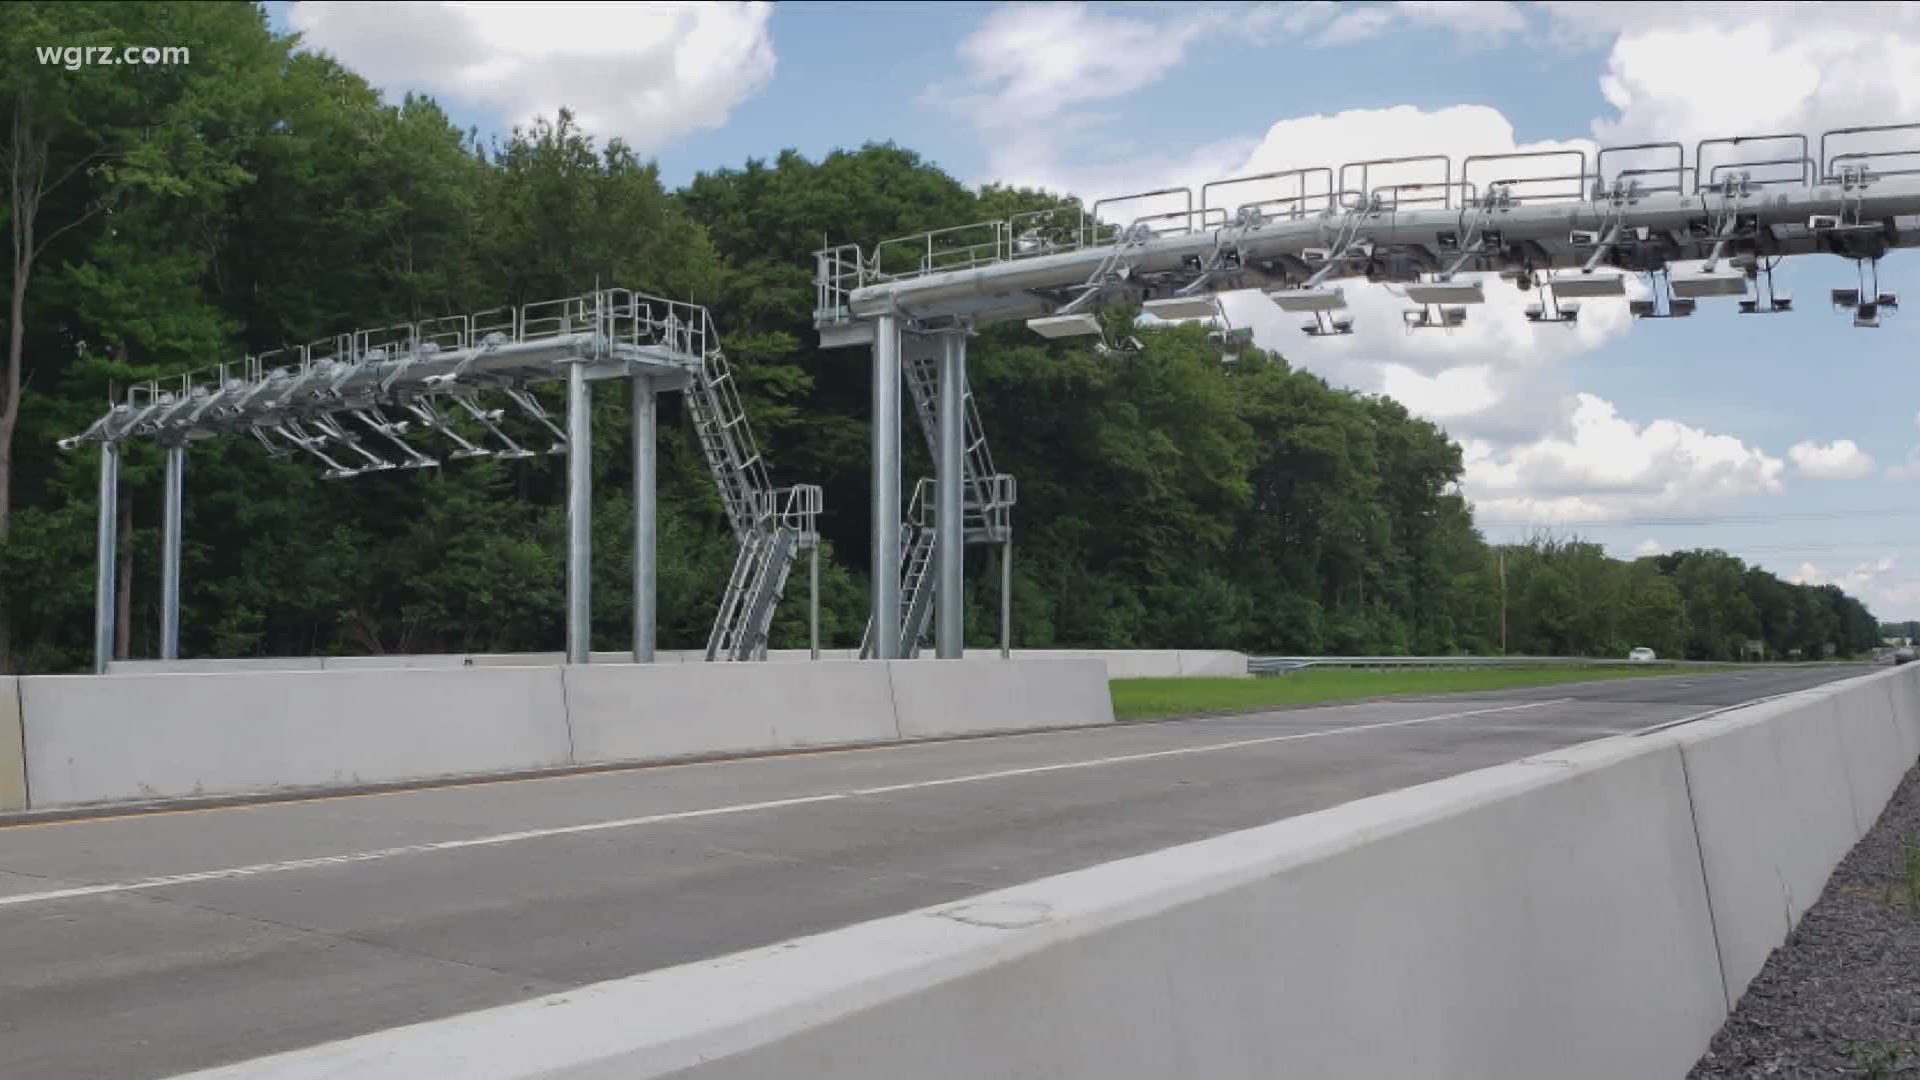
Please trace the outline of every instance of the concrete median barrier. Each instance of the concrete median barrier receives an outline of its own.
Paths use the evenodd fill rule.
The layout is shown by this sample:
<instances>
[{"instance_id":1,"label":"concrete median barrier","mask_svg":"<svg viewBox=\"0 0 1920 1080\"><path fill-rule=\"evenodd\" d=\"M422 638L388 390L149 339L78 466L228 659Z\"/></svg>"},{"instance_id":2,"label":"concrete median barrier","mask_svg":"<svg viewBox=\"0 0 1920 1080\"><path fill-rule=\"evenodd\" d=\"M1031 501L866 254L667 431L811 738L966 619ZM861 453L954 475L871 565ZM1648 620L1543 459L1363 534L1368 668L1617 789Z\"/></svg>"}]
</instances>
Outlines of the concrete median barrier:
<instances>
[{"instance_id":1,"label":"concrete median barrier","mask_svg":"<svg viewBox=\"0 0 1920 1080\"><path fill-rule=\"evenodd\" d=\"M506 1077L892 1080L1030 1076L1124 1080L1309 1076L1607 1077L1679 1075L1718 1023L1724 1008L1678 754L1613 750L1572 750L1551 763L1515 764L778 946L200 1074L204 1077Z\"/></svg>"},{"instance_id":2,"label":"concrete median barrier","mask_svg":"<svg viewBox=\"0 0 1920 1080\"><path fill-rule=\"evenodd\" d=\"M563 669L577 763L666 759L696 755L886 741L898 738L886 665L825 660L818 664L675 664L631 665L593 664Z\"/></svg>"},{"instance_id":3,"label":"concrete median barrier","mask_svg":"<svg viewBox=\"0 0 1920 1080\"><path fill-rule=\"evenodd\" d=\"M1694 819L1715 916L1715 929L1730 1003L1736 1002L1768 958L1820 895L1834 867L1872 825L1915 758L1914 744L1901 734L1914 728L1916 669L1908 668L1884 671L1736 710L1671 732L1686 762Z\"/></svg>"},{"instance_id":4,"label":"concrete median barrier","mask_svg":"<svg viewBox=\"0 0 1920 1080\"><path fill-rule=\"evenodd\" d=\"M570 755L558 668L501 668L436 671L409 670L21 677L28 777L34 809L123 800L251 793L331 785L355 785L562 765Z\"/></svg>"},{"instance_id":5,"label":"concrete median barrier","mask_svg":"<svg viewBox=\"0 0 1920 1080\"><path fill-rule=\"evenodd\" d=\"M226 673L250 671L319 671L324 669L325 657L253 657L249 658L202 658L167 660L118 660L110 662L109 673L115 675L137 675L203 673Z\"/></svg>"},{"instance_id":6,"label":"concrete median barrier","mask_svg":"<svg viewBox=\"0 0 1920 1080\"><path fill-rule=\"evenodd\" d=\"M446 654L393 667L384 657L325 671L243 671L24 677L0 709L0 811L71 807L98 803L267 794L329 786L365 786L582 765L633 763L1108 723L1113 720L1104 666L1097 661L863 662L740 664L674 663L529 666ZM25 748L19 783L9 784L8 732Z\"/></svg>"},{"instance_id":7,"label":"concrete median barrier","mask_svg":"<svg viewBox=\"0 0 1920 1080\"><path fill-rule=\"evenodd\" d=\"M1016 659L1003 661L996 658L958 663L934 661L895 661L887 664L900 736L908 738L1015 731L1112 723L1114 719L1106 665L1097 659Z\"/></svg>"},{"instance_id":8,"label":"concrete median barrier","mask_svg":"<svg viewBox=\"0 0 1920 1080\"><path fill-rule=\"evenodd\" d=\"M17 677L0 675L0 812L20 811L27 807L28 799L24 741Z\"/></svg>"},{"instance_id":9,"label":"concrete median barrier","mask_svg":"<svg viewBox=\"0 0 1920 1080\"><path fill-rule=\"evenodd\" d=\"M1283 1076L1436 1076L1486 1078L1682 1077L1696 1060L1752 977L1891 793L1895 770L1865 766L1913 726L1915 669L1850 680L1647 736L1610 738L1255 828L779 945L196 1074L199 1080L419 1077L726 1080L958 1080L982 1076L1242 1080Z\"/></svg>"}]
</instances>

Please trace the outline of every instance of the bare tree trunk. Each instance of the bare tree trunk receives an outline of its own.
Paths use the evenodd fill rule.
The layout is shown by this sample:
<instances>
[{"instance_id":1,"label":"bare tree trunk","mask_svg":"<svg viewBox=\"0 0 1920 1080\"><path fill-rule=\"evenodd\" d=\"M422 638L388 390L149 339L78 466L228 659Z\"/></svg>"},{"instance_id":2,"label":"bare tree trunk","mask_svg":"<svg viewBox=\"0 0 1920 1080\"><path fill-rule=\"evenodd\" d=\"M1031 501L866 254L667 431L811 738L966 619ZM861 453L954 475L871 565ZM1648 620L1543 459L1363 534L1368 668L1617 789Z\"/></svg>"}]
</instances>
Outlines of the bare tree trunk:
<instances>
[{"instance_id":1,"label":"bare tree trunk","mask_svg":"<svg viewBox=\"0 0 1920 1080\"><path fill-rule=\"evenodd\" d=\"M124 660L130 659L133 560L133 525L131 496L122 484L118 502L116 599L115 659Z\"/></svg>"}]
</instances>

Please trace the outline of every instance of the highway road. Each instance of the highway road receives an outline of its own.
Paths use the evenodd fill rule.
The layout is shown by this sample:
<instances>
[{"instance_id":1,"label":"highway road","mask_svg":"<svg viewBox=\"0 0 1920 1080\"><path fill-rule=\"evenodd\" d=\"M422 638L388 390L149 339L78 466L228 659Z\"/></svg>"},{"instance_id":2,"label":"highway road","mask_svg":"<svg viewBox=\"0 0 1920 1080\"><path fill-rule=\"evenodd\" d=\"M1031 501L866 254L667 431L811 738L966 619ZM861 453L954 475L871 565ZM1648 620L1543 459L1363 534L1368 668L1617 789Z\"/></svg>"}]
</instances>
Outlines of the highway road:
<instances>
[{"instance_id":1,"label":"highway road","mask_svg":"<svg viewBox=\"0 0 1920 1080\"><path fill-rule=\"evenodd\" d=\"M1700 674L1301 709L1242 716L593 773L0 828L0 1076L12 1080L146 1080L750 948L1264 823L1362 797L1859 673L1859 669L1811 668Z\"/></svg>"}]
</instances>

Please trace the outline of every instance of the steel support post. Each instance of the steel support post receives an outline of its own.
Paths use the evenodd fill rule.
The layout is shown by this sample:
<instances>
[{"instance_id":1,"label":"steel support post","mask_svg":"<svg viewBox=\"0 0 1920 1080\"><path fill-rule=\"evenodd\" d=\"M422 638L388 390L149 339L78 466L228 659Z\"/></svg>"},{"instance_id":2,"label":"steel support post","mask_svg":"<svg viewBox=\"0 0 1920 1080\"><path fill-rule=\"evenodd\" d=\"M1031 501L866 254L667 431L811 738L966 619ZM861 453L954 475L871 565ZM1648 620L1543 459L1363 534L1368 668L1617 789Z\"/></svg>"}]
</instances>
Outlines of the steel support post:
<instances>
[{"instance_id":1,"label":"steel support post","mask_svg":"<svg viewBox=\"0 0 1920 1080\"><path fill-rule=\"evenodd\" d=\"M591 437L590 420L591 392L586 377L585 359L577 359L568 365L567 480L566 650L568 663L587 663L590 650L591 547Z\"/></svg>"},{"instance_id":2,"label":"steel support post","mask_svg":"<svg viewBox=\"0 0 1920 1080\"><path fill-rule=\"evenodd\" d=\"M120 453L117 444L103 440L101 447L96 544L97 550L95 630L94 637L94 674L106 674L113 653L115 624L117 547L117 489Z\"/></svg>"},{"instance_id":3,"label":"steel support post","mask_svg":"<svg viewBox=\"0 0 1920 1080\"><path fill-rule=\"evenodd\" d=\"M897 316L882 315L876 318L873 353L872 458L872 625L873 657L879 660L900 658L901 606L901 447L900 443L901 329Z\"/></svg>"},{"instance_id":4,"label":"steel support post","mask_svg":"<svg viewBox=\"0 0 1920 1080\"><path fill-rule=\"evenodd\" d=\"M185 445L170 445L165 448L161 577L161 616L160 659L172 660L179 658L180 601L185 455Z\"/></svg>"},{"instance_id":5,"label":"steel support post","mask_svg":"<svg viewBox=\"0 0 1920 1080\"><path fill-rule=\"evenodd\" d=\"M819 540L817 534L809 550L809 635L811 660L820 660L819 605Z\"/></svg>"},{"instance_id":6,"label":"steel support post","mask_svg":"<svg viewBox=\"0 0 1920 1080\"><path fill-rule=\"evenodd\" d=\"M941 659L961 659L964 649L963 561L964 557L963 500L964 476L964 414L962 406L965 383L966 338L963 332L942 335L942 349L938 371L936 491L936 656Z\"/></svg>"},{"instance_id":7,"label":"steel support post","mask_svg":"<svg viewBox=\"0 0 1920 1080\"><path fill-rule=\"evenodd\" d=\"M636 663L652 663L655 658L657 623L657 580L656 549L657 527L657 435L656 431L657 395L652 378L637 373L633 377L632 426L634 487L633 614L633 654Z\"/></svg>"},{"instance_id":8,"label":"steel support post","mask_svg":"<svg viewBox=\"0 0 1920 1080\"><path fill-rule=\"evenodd\" d=\"M1010 536L1002 544L1001 556L1000 625L1000 654L1003 659L1011 658L1011 638L1012 542Z\"/></svg>"}]
</instances>

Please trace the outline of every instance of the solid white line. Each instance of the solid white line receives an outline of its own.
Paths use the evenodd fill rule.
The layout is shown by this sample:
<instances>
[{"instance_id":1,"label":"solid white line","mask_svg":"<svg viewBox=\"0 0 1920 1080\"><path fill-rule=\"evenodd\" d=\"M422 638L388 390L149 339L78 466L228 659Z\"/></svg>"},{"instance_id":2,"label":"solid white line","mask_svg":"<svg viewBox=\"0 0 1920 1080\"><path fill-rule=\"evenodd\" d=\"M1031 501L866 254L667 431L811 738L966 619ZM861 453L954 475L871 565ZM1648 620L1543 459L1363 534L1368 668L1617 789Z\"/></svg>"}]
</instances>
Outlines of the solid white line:
<instances>
[{"instance_id":1,"label":"solid white line","mask_svg":"<svg viewBox=\"0 0 1920 1080\"><path fill-rule=\"evenodd\" d=\"M1528 703L1179 748L826 793L807 796L512 832L462 839L398 846L356 853L283 861L12 895L0 896L0 908L50 901L155 889L210 881L240 879L320 867L385 860L403 856L499 845L525 840L611 830L805 805L915 790L1243 748L1258 745L1342 735L1560 704L1573 699L1555 699Z\"/></svg>"}]
</instances>

